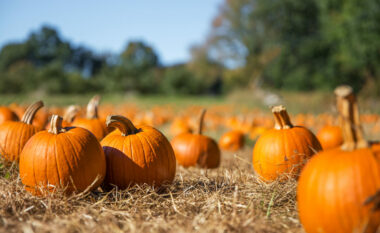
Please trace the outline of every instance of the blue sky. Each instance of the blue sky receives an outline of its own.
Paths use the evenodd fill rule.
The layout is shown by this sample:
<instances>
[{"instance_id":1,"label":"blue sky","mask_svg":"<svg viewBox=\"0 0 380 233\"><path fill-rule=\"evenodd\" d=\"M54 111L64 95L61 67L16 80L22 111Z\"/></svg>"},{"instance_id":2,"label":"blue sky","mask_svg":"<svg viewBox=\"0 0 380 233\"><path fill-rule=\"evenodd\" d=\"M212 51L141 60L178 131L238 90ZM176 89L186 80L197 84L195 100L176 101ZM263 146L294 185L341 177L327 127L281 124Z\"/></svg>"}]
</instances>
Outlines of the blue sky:
<instances>
[{"instance_id":1,"label":"blue sky","mask_svg":"<svg viewBox=\"0 0 380 233\"><path fill-rule=\"evenodd\" d=\"M206 36L211 26L211 20L217 13L218 7L223 0L112 0L108 1L84 0L65 0L61 1L47 0L0 0L0 47L11 41L20 41L26 38L29 33L44 24L56 26L63 37L75 43L84 45L98 52L120 52L129 40L143 40L153 46L158 53L162 62L167 65L187 60L190 56L189 49L191 45L201 43Z\"/></svg>"}]
</instances>

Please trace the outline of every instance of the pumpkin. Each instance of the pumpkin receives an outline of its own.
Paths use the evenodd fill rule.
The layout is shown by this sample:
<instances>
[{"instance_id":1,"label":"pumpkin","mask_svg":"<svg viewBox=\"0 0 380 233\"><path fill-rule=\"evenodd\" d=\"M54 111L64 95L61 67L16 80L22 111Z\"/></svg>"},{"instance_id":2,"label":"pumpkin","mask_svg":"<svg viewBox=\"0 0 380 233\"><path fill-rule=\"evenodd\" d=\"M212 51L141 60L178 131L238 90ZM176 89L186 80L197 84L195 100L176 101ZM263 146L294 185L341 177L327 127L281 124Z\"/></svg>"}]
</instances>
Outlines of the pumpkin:
<instances>
[{"instance_id":1,"label":"pumpkin","mask_svg":"<svg viewBox=\"0 0 380 233\"><path fill-rule=\"evenodd\" d=\"M197 134L185 133L178 135L172 139L171 143L173 147L177 161L181 165L185 167L195 166L197 165L203 168L217 168L220 163L220 159L221 155L220 150L216 141L209 137L202 134L204 118L206 112L205 108L201 114L199 121L199 126Z\"/></svg>"},{"instance_id":2,"label":"pumpkin","mask_svg":"<svg viewBox=\"0 0 380 233\"><path fill-rule=\"evenodd\" d=\"M221 136L220 140L219 141L219 145L223 150L232 151L237 151L243 148L244 147L245 139L244 133L238 130L234 130L227 132Z\"/></svg>"},{"instance_id":3,"label":"pumpkin","mask_svg":"<svg viewBox=\"0 0 380 233\"><path fill-rule=\"evenodd\" d=\"M190 125L186 118L176 118L171 125L170 128L171 135L176 136L183 133L192 133L192 130Z\"/></svg>"},{"instance_id":4,"label":"pumpkin","mask_svg":"<svg viewBox=\"0 0 380 233\"><path fill-rule=\"evenodd\" d=\"M8 121L3 123L0 127L0 153L7 161L11 162L19 160L19 155L27 141L36 133L40 130L32 124L34 117L36 113L43 105L43 101L38 101L28 107L23 116L21 121Z\"/></svg>"},{"instance_id":5,"label":"pumpkin","mask_svg":"<svg viewBox=\"0 0 380 233\"><path fill-rule=\"evenodd\" d=\"M281 105L272 108L275 120L275 127L265 132L260 136L255 145L253 151L253 168L262 180L267 181L273 181L279 178L284 181L289 177L297 177L301 169L308 159L318 151L322 149L318 140L312 132L303 126L293 126L285 107Z\"/></svg>"},{"instance_id":6,"label":"pumpkin","mask_svg":"<svg viewBox=\"0 0 380 233\"><path fill-rule=\"evenodd\" d=\"M95 135L95 137L99 140L100 140L107 134L107 130L105 124L103 120L99 119L98 114L98 107L100 100L100 96L96 94L89 102L87 106L86 118L75 118L75 119L72 124L73 126L85 128Z\"/></svg>"},{"instance_id":7,"label":"pumpkin","mask_svg":"<svg viewBox=\"0 0 380 233\"><path fill-rule=\"evenodd\" d=\"M42 109L36 113L33 120L32 124L40 131L44 129L48 122L49 118L49 113L46 109Z\"/></svg>"},{"instance_id":8,"label":"pumpkin","mask_svg":"<svg viewBox=\"0 0 380 233\"><path fill-rule=\"evenodd\" d=\"M331 126L327 125L329 126L324 126L323 128L319 130L316 136L321 144L322 148L325 150L338 147L339 146L343 143L343 138L341 130L342 129L338 126Z\"/></svg>"},{"instance_id":9,"label":"pumpkin","mask_svg":"<svg viewBox=\"0 0 380 233\"><path fill-rule=\"evenodd\" d=\"M80 110L79 106L75 105L70 105L66 110L63 116L62 128L63 127L67 127L71 126L72 123Z\"/></svg>"},{"instance_id":10,"label":"pumpkin","mask_svg":"<svg viewBox=\"0 0 380 233\"><path fill-rule=\"evenodd\" d=\"M79 192L93 190L101 184L105 176L106 170L105 156L100 144L93 134L86 130L78 127L62 128L62 118L56 115L51 116L50 129L47 131L41 131L34 135L26 144L20 156L20 161L19 165L21 182L24 184L26 190L36 195L42 195L47 191L52 192L63 189L66 194L70 194L74 192Z\"/></svg>"},{"instance_id":11,"label":"pumpkin","mask_svg":"<svg viewBox=\"0 0 380 233\"><path fill-rule=\"evenodd\" d=\"M105 137L101 142L106 156L107 166L107 172L105 180L105 185L115 185L122 189L124 189L131 185L144 183L155 186L160 186L165 183L171 183L174 178L176 170L176 163L173 150L168 140L161 132L154 128L149 126L141 126L135 127L130 120L122 116L112 115L107 117L106 123L108 128L118 128Z\"/></svg>"},{"instance_id":12,"label":"pumpkin","mask_svg":"<svg viewBox=\"0 0 380 233\"><path fill-rule=\"evenodd\" d=\"M4 123L6 121L18 121L19 119L16 113L14 112L9 108L4 106L0 106L0 125Z\"/></svg>"},{"instance_id":13,"label":"pumpkin","mask_svg":"<svg viewBox=\"0 0 380 233\"><path fill-rule=\"evenodd\" d=\"M301 173L297 189L297 195L299 214L301 222L306 232L344 233L345 232L375 232L380 226L380 210L374 200L380 189L380 163L376 159L376 155L377 151L372 150L368 143L364 138L362 129L359 120L359 114L355 96L353 95L352 88L345 86L340 86L335 91L337 98L343 132L344 143L341 147L324 151L313 157L305 167Z\"/></svg>"}]
</instances>

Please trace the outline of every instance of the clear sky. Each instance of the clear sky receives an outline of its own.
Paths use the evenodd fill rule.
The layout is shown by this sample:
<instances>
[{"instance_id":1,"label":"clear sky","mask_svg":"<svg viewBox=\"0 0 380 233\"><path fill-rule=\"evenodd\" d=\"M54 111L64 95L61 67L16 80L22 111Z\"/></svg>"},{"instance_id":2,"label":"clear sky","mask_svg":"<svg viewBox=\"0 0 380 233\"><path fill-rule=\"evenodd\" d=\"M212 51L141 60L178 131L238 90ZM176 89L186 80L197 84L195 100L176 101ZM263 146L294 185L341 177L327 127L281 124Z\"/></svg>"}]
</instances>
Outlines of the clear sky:
<instances>
[{"instance_id":1,"label":"clear sky","mask_svg":"<svg viewBox=\"0 0 380 233\"><path fill-rule=\"evenodd\" d=\"M129 40L143 40L151 45L158 53L163 64L171 64L187 60L190 56L189 49L191 45L202 42L211 26L211 20L216 14L222 0L110 0L106 1L94 0L63 0L59 1L49 0L0 0L0 47L11 41L20 41L26 38L29 33L45 24L57 27L62 36L76 44L82 44L98 52L120 52Z\"/></svg>"}]
</instances>

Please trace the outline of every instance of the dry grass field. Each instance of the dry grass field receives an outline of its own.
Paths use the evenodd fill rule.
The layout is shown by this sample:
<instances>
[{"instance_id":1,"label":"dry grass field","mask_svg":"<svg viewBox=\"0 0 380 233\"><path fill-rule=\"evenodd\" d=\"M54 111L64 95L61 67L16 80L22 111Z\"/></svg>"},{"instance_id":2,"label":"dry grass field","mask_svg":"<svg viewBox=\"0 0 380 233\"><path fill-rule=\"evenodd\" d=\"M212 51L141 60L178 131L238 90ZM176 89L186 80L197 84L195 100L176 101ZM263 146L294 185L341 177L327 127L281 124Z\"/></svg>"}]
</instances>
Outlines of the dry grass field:
<instances>
[{"instance_id":1,"label":"dry grass field","mask_svg":"<svg viewBox=\"0 0 380 233\"><path fill-rule=\"evenodd\" d=\"M211 170L202 170L197 168L185 169L177 166L177 173L174 183L159 190L154 190L147 186L133 187L125 191L115 190L105 192L99 189L95 192L68 197L58 194L42 198L33 196L25 191L18 176L17 166L0 168L0 232L157 232L303 232L296 214L295 191L296 184L294 180L283 183L266 184L258 180L253 171L251 163L251 148L247 148L237 154L223 153L223 161L219 169Z\"/></svg>"}]
</instances>

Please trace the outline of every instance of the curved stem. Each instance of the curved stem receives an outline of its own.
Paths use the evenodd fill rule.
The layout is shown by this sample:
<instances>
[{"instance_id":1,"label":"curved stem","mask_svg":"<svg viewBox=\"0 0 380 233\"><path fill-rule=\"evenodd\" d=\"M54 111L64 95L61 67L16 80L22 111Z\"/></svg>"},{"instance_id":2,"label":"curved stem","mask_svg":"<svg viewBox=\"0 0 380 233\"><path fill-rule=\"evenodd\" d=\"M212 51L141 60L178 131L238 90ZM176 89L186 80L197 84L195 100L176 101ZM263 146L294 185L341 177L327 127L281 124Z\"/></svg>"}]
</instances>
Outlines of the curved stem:
<instances>
[{"instance_id":1,"label":"curved stem","mask_svg":"<svg viewBox=\"0 0 380 233\"><path fill-rule=\"evenodd\" d=\"M62 124L63 118L58 115L52 115L51 118L50 123L50 127L48 131L48 132L56 135L60 133L66 131L62 128Z\"/></svg>"},{"instance_id":2,"label":"curved stem","mask_svg":"<svg viewBox=\"0 0 380 233\"><path fill-rule=\"evenodd\" d=\"M87 106L86 117L89 119L94 119L98 118L98 106L101 98L100 95L95 95L89 102Z\"/></svg>"},{"instance_id":3,"label":"curved stem","mask_svg":"<svg viewBox=\"0 0 380 233\"><path fill-rule=\"evenodd\" d=\"M69 123L72 123L73 121L80 109L80 107L76 105L70 105L66 110L64 116L63 115L63 120Z\"/></svg>"},{"instance_id":4,"label":"curved stem","mask_svg":"<svg viewBox=\"0 0 380 233\"><path fill-rule=\"evenodd\" d=\"M203 131L204 119L207 109L203 109L200 116L199 121L199 123L198 134L202 134Z\"/></svg>"},{"instance_id":5,"label":"curved stem","mask_svg":"<svg viewBox=\"0 0 380 233\"><path fill-rule=\"evenodd\" d=\"M34 117L37 111L44 106L43 102L42 101L38 101L28 107L23 116L21 121L27 124L32 124Z\"/></svg>"},{"instance_id":6,"label":"curved stem","mask_svg":"<svg viewBox=\"0 0 380 233\"><path fill-rule=\"evenodd\" d=\"M293 127L293 125L287 112L285 107L281 105L277 105L279 106L275 106L271 109L275 119L275 129L288 129Z\"/></svg>"},{"instance_id":7,"label":"curved stem","mask_svg":"<svg viewBox=\"0 0 380 233\"><path fill-rule=\"evenodd\" d=\"M343 136L344 142L341 148L344 150L351 151L355 149L364 148L368 147L368 143L364 137L364 132L362 126L361 126L359 110L356 97L353 92L353 89L349 86L344 85L336 88L334 92L336 96L337 102L337 107L339 114L339 120L341 125Z\"/></svg>"},{"instance_id":8,"label":"curved stem","mask_svg":"<svg viewBox=\"0 0 380 233\"><path fill-rule=\"evenodd\" d=\"M109 115L106 120L106 124L109 128L111 127L116 128L120 130L122 134L122 136L126 136L132 134L134 134L138 132L138 130L129 119L123 116L117 115Z\"/></svg>"}]
</instances>

